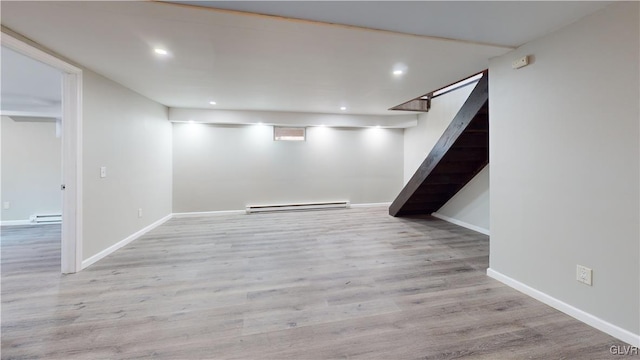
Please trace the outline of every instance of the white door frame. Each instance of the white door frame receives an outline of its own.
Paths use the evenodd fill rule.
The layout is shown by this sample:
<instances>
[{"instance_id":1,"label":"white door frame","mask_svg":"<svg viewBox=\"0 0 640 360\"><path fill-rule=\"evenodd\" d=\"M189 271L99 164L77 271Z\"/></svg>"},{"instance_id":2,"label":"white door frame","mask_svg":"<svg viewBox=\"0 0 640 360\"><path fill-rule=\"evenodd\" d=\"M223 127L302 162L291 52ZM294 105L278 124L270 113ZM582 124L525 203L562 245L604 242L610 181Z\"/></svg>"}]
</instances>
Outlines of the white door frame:
<instances>
[{"instance_id":1,"label":"white door frame","mask_svg":"<svg viewBox=\"0 0 640 360\"><path fill-rule=\"evenodd\" d=\"M81 270L82 258L82 139L82 70L64 61L10 35L2 32L0 39L1 45L60 70L63 74L62 81L62 170L64 185L62 211L61 268L62 273L74 273Z\"/></svg>"}]
</instances>

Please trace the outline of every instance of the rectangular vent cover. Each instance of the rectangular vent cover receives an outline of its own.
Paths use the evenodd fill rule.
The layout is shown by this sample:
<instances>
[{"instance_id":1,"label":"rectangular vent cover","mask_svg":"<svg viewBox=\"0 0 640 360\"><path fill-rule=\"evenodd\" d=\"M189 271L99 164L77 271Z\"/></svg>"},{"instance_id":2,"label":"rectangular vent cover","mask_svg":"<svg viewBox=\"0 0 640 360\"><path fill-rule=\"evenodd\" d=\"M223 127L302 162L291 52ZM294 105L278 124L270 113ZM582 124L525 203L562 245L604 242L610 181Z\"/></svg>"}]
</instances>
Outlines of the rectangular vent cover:
<instances>
[{"instance_id":1,"label":"rectangular vent cover","mask_svg":"<svg viewBox=\"0 0 640 360\"><path fill-rule=\"evenodd\" d=\"M328 202L306 203L283 204L273 205L246 205L246 213L248 214L262 212L289 211L306 210L328 209L337 208L350 208L350 201L336 201L334 202Z\"/></svg>"},{"instance_id":2,"label":"rectangular vent cover","mask_svg":"<svg viewBox=\"0 0 640 360\"><path fill-rule=\"evenodd\" d=\"M60 214L36 214L30 216L29 220L34 223L61 223L62 219L62 215Z\"/></svg>"}]
</instances>

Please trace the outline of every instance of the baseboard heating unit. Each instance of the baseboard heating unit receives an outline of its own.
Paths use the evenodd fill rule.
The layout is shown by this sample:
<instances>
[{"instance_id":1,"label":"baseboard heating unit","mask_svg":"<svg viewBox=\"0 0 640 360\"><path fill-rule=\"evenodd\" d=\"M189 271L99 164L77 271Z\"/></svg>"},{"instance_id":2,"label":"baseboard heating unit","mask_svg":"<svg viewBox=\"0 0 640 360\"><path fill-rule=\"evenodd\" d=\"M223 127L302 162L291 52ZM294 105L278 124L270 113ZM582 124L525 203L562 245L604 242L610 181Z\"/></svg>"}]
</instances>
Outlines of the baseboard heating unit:
<instances>
[{"instance_id":1,"label":"baseboard heating unit","mask_svg":"<svg viewBox=\"0 0 640 360\"><path fill-rule=\"evenodd\" d=\"M246 205L246 212L247 214L263 212L290 211L308 210L331 209L346 208L350 208L350 201L336 201L334 202L327 202L305 203L282 204L274 205Z\"/></svg>"},{"instance_id":2,"label":"baseboard heating unit","mask_svg":"<svg viewBox=\"0 0 640 360\"><path fill-rule=\"evenodd\" d=\"M60 214L36 214L30 216L29 219L32 223L41 224L52 223L61 223L62 221L62 215Z\"/></svg>"}]
</instances>

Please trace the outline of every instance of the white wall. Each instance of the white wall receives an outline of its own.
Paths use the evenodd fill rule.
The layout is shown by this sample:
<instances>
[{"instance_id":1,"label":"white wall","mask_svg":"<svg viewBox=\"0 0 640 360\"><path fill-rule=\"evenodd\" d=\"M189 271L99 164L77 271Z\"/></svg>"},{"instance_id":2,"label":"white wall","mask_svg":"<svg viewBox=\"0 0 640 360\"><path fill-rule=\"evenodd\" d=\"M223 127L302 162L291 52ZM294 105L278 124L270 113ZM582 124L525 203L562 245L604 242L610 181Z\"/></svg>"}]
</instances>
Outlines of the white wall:
<instances>
[{"instance_id":1,"label":"white wall","mask_svg":"<svg viewBox=\"0 0 640 360\"><path fill-rule=\"evenodd\" d=\"M407 183L425 159L469 96L475 85L469 85L433 99L429 112L420 114L418 118L418 125L415 127L406 128L404 135L404 179L403 186Z\"/></svg>"},{"instance_id":2,"label":"white wall","mask_svg":"<svg viewBox=\"0 0 640 360\"><path fill-rule=\"evenodd\" d=\"M247 204L271 204L298 202L348 200L354 203L375 203L392 201L401 189L403 161L403 129L355 129L320 127L307 127L307 140L303 142L291 142L273 141L273 127L256 125L226 126L203 124L186 124L174 123L173 128L174 212L189 212L244 209Z\"/></svg>"},{"instance_id":3,"label":"white wall","mask_svg":"<svg viewBox=\"0 0 640 360\"><path fill-rule=\"evenodd\" d=\"M443 206L437 210L436 215L451 219L462 225L483 233L488 234L490 229L490 165L488 165L480 172Z\"/></svg>"},{"instance_id":4,"label":"white wall","mask_svg":"<svg viewBox=\"0 0 640 360\"><path fill-rule=\"evenodd\" d=\"M404 138L404 184L406 184L432 149L469 96L475 85L470 85L433 99L430 111L419 116L418 121L418 126L405 129ZM440 209L436 213L445 217L450 220L468 227L488 233L490 220L489 203L489 167L487 166Z\"/></svg>"},{"instance_id":5,"label":"white wall","mask_svg":"<svg viewBox=\"0 0 640 360\"><path fill-rule=\"evenodd\" d=\"M171 213L172 201L172 149L171 124L168 120L168 109L116 83L88 70L83 71L83 183L84 189L83 254L86 259L133 234L141 229ZM100 178L100 166L107 166L107 178ZM138 208L143 208L143 218L138 218Z\"/></svg>"},{"instance_id":6,"label":"white wall","mask_svg":"<svg viewBox=\"0 0 640 360\"><path fill-rule=\"evenodd\" d=\"M613 4L601 11L548 36L525 45L509 54L493 59L490 64L490 92L491 232L490 265L492 270L632 333L640 334L639 201L640 192L639 87L639 5L636 1ZM576 281L576 264L593 268L593 286L589 287ZM511 70L511 61L524 55L532 55L532 64L519 70Z\"/></svg>"},{"instance_id":7,"label":"white wall","mask_svg":"<svg viewBox=\"0 0 640 360\"><path fill-rule=\"evenodd\" d=\"M26 220L33 214L61 214L62 198L60 187L62 182L61 161L61 139L56 137L56 125L55 120L47 121L16 121L10 117L2 116L1 121L1 177L2 191L0 205L2 209L1 218L3 222L9 221ZM9 202L10 208L6 209L2 206L5 202Z\"/></svg>"}]
</instances>

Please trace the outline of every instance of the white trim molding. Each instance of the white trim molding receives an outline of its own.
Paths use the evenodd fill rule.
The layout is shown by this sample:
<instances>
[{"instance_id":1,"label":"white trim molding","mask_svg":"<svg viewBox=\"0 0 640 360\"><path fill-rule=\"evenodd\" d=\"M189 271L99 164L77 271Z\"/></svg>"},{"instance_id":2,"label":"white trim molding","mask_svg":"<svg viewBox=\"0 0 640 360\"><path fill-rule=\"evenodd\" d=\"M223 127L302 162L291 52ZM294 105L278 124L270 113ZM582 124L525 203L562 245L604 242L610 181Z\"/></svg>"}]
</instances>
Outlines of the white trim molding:
<instances>
[{"instance_id":1,"label":"white trim molding","mask_svg":"<svg viewBox=\"0 0 640 360\"><path fill-rule=\"evenodd\" d=\"M81 69L67 62L45 52L22 41L4 32L2 32L1 40L2 46L5 46L22 54L31 58L42 62L66 73L82 73Z\"/></svg>"},{"instance_id":2,"label":"white trim molding","mask_svg":"<svg viewBox=\"0 0 640 360\"><path fill-rule=\"evenodd\" d=\"M633 346L640 347L640 335L631 332L608 322L540 291L522 283L490 268L486 270L488 276L535 299L556 309L576 319L625 342Z\"/></svg>"},{"instance_id":3,"label":"white trim molding","mask_svg":"<svg viewBox=\"0 0 640 360\"><path fill-rule=\"evenodd\" d=\"M161 225L172 218L172 214L168 214L162 218L143 228L120 241L92 256L83 261L82 262L82 270L102 259L118 250L141 237L145 234L152 230Z\"/></svg>"},{"instance_id":4,"label":"white trim molding","mask_svg":"<svg viewBox=\"0 0 640 360\"><path fill-rule=\"evenodd\" d=\"M214 216L229 215L246 214L246 210L226 210L224 211L214 211L194 212L190 212L174 213L172 214L174 218L196 217L197 216Z\"/></svg>"},{"instance_id":5,"label":"white trim molding","mask_svg":"<svg viewBox=\"0 0 640 360\"><path fill-rule=\"evenodd\" d=\"M34 111L24 111L4 110L0 110L0 115L4 116L13 117L28 117L54 119L61 118L61 113L56 112Z\"/></svg>"},{"instance_id":6,"label":"white trim molding","mask_svg":"<svg viewBox=\"0 0 640 360\"><path fill-rule=\"evenodd\" d=\"M246 210L223 210L219 211L214 211L192 212L180 212L172 214L174 218L179 218L201 216L216 216L229 215L246 214ZM391 202L385 202L381 203L367 203L355 204L351 204L348 206L352 208L375 207L387 207L391 205Z\"/></svg>"},{"instance_id":7,"label":"white trim molding","mask_svg":"<svg viewBox=\"0 0 640 360\"><path fill-rule=\"evenodd\" d=\"M27 220L10 220L0 221L0 226L14 226L33 225L42 225L31 222L28 218Z\"/></svg>"},{"instance_id":8,"label":"white trim molding","mask_svg":"<svg viewBox=\"0 0 640 360\"><path fill-rule=\"evenodd\" d=\"M354 208L375 207L389 207L391 204L391 202L382 202L380 203L367 203L351 204L351 207Z\"/></svg>"},{"instance_id":9,"label":"white trim molding","mask_svg":"<svg viewBox=\"0 0 640 360\"><path fill-rule=\"evenodd\" d=\"M82 166L83 160L82 147L82 71L78 73L63 73L63 100L62 135L63 183L65 188L63 192L62 260L62 273L74 273L82 269L83 247L83 187Z\"/></svg>"},{"instance_id":10,"label":"white trim molding","mask_svg":"<svg viewBox=\"0 0 640 360\"><path fill-rule=\"evenodd\" d=\"M451 223L471 230L481 233L488 236L490 235L490 230L474 225L467 223L451 217L435 212L430 215L432 216Z\"/></svg>"}]
</instances>

